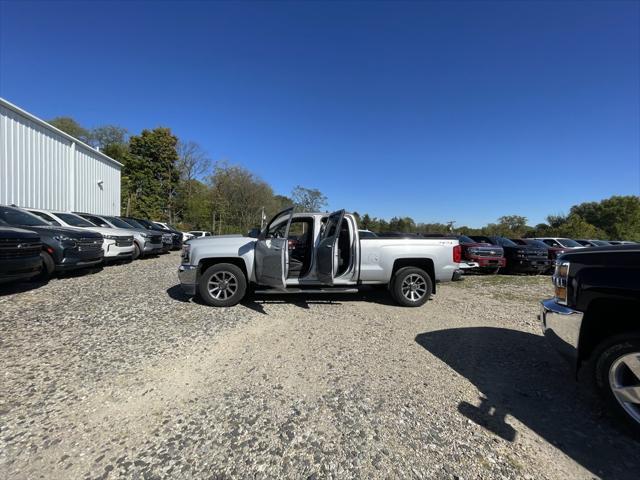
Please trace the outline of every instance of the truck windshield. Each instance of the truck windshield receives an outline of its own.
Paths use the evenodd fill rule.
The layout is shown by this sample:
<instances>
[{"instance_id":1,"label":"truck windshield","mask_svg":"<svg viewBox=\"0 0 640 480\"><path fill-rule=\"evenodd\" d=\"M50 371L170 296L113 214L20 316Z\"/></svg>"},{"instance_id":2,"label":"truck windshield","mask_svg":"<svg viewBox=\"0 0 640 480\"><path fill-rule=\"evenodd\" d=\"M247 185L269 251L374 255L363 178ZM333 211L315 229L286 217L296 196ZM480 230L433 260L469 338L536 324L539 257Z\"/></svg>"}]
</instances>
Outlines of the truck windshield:
<instances>
[{"instance_id":1,"label":"truck windshield","mask_svg":"<svg viewBox=\"0 0 640 480\"><path fill-rule=\"evenodd\" d=\"M464 235L457 236L460 243L476 243L474 240L469 237Z\"/></svg>"},{"instance_id":2,"label":"truck windshield","mask_svg":"<svg viewBox=\"0 0 640 480\"><path fill-rule=\"evenodd\" d=\"M497 239L500 245L505 246L514 247L512 246L517 246L517 244L509 239L501 237L500 237Z\"/></svg>"},{"instance_id":3,"label":"truck windshield","mask_svg":"<svg viewBox=\"0 0 640 480\"><path fill-rule=\"evenodd\" d=\"M129 226L128 228L134 227L135 228L146 230L148 228L147 227L137 221L130 218L127 218L122 221L124 222L130 225Z\"/></svg>"},{"instance_id":4,"label":"truck windshield","mask_svg":"<svg viewBox=\"0 0 640 480\"><path fill-rule=\"evenodd\" d=\"M557 240L562 246L567 247L582 247L582 245L575 241L571 239L565 238L558 238Z\"/></svg>"},{"instance_id":5,"label":"truck windshield","mask_svg":"<svg viewBox=\"0 0 640 480\"><path fill-rule=\"evenodd\" d=\"M8 207L0 207L0 218L11 225L28 226L48 226L49 224L36 216L16 208Z\"/></svg>"},{"instance_id":6,"label":"truck windshield","mask_svg":"<svg viewBox=\"0 0 640 480\"><path fill-rule=\"evenodd\" d=\"M68 213L56 213L55 215L61 219L66 223L72 226L79 227L95 227L90 222L74 214Z\"/></svg>"},{"instance_id":7,"label":"truck windshield","mask_svg":"<svg viewBox=\"0 0 640 480\"><path fill-rule=\"evenodd\" d=\"M107 220L116 227L118 228L129 229L134 228L131 224L128 223L116 217L105 217L106 221ZM135 228L139 228L140 227L135 227Z\"/></svg>"}]
</instances>

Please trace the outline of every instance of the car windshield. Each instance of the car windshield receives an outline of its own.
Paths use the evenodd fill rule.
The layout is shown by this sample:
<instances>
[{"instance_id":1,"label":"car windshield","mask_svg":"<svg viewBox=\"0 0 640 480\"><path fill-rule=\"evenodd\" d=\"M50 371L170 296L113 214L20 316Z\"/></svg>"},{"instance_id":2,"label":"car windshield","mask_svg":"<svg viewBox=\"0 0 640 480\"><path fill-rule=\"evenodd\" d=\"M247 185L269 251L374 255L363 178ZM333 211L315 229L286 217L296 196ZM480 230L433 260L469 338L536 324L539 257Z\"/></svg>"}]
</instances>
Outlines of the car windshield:
<instances>
[{"instance_id":1,"label":"car windshield","mask_svg":"<svg viewBox=\"0 0 640 480\"><path fill-rule=\"evenodd\" d=\"M74 214L68 213L55 213L55 215L68 224L72 226L79 227L94 227L94 225L88 221Z\"/></svg>"},{"instance_id":2,"label":"car windshield","mask_svg":"<svg viewBox=\"0 0 640 480\"><path fill-rule=\"evenodd\" d=\"M580 247L583 245L581 245L577 242L571 239L565 238L558 238L557 240L562 246L567 247Z\"/></svg>"},{"instance_id":3,"label":"car windshield","mask_svg":"<svg viewBox=\"0 0 640 480\"><path fill-rule=\"evenodd\" d=\"M135 227L133 228L143 229L147 229L147 227L140 223L135 220L128 218L124 219L122 219L122 221L129 225L128 228Z\"/></svg>"},{"instance_id":4,"label":"car windshield","mask_svg":"<svg viewBox=\"0 0 640 480\"><path fill-rule=\"evenodd\" d=\"M599 246L609 246L610 244L609 242L600 240L592 240L591 242L596 245Z\"/></svg>"},{"instance_id":5,"label":"car windshield","mask_svg":"<svg viewBox=\"0 0 640 480\"><path fill-rule=\"evenodd\" d=\"M11 225L24 226L49 226L47 222L32 214L21 210L17 208L7 207L0 207L0 218Z\"/></svg>"},{"instance_id":6,"label":"car windshield","mask_svg":"<svg viewBox=\"0 0 640 480\"><path fill-rule=\"evenodd\" d=\"M527 241L523 240L525 239L520 239L514 238L516 239L509 239L513 242L519 245L527 245Z\"/></svg>"},{"instance_id":7,"label":"car windshield","mask_svg":"<svg viewBox=\"0 0 640 480\"><path fill-rule=\"evenodd\" d=\"M130 224L124 221L117 217L104 217L104 218L117 228L129 229L134 228Z\"/></svg>"}]
</instances>

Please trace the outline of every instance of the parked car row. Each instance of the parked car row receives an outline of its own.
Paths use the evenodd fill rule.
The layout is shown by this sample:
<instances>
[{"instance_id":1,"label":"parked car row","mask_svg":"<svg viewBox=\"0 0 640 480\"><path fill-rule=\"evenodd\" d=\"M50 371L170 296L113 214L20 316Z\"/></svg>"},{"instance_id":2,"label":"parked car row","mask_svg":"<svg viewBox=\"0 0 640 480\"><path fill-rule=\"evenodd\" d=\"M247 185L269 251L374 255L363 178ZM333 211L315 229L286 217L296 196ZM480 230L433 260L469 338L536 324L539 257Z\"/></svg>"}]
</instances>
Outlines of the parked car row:
<instances>
[{"instance_id":1,"label":"parked car row","mask_svg":"<svg viewBox=\"0 0 640 480\"><path fill-rule=\"evenodd\" d=\"M38 277L46 279L57 273L93 267L106 263L125 260L129 261L146 256L181 249L184 237L183 233L166 225L139 218L98 215L79 212L63 212L1 205L0 210L0 283L23 281Z\"/></svg>"},{"instance_id":2,"label":"parked car row","mask_svg":"<svg viewBox=\"0 0 640 480\"><path fill-rule=\"evenodd\" d=\"M468 271L491 273L496 273L500 271L507 273L530 273L537 274L544 273L549 274L553 273L556 258L561 254L576 249L588 247L634 244L637 242L625 241L610 241L561 238L553 237L529 238L508 238L497 236L470 235L459 235L449 236L442 234L422 234L427 237L449 237L458 239L462 249L462 256L461 269ZM417 236L416 234L403 234L391 233L392 236L408 235Z\"/></svg>"}]
</instances>

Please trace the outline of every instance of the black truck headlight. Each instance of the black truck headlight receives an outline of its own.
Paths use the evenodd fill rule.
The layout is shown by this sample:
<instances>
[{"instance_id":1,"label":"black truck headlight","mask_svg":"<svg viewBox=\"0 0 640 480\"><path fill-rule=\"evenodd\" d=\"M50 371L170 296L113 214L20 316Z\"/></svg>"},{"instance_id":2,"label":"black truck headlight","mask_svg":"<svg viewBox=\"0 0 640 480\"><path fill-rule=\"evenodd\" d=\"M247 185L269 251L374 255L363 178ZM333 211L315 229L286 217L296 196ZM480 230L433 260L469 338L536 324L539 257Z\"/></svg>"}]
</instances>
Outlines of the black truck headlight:
<instances>
[{"instance_id":1,"label":"black truck headlight","mask_svg":"<svg viewBox=\"0 0 640 480\"><path fill-rule=\"evenodd\" d=\"M561 261L556 263L555 271L552 277L552 281L554 285L556 301L560 304L565 305L567 304L568 296L567 288L570 265L570 262L563 262Z\"/></svg>"}]
</instances>

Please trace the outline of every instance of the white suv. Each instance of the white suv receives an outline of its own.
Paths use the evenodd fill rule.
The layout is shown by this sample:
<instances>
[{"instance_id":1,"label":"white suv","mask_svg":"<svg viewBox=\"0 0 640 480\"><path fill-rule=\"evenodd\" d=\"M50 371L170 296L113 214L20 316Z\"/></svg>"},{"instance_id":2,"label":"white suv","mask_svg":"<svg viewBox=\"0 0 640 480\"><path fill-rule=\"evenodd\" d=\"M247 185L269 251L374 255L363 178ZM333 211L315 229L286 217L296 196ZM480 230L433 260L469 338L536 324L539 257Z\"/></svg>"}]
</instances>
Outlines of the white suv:
<instances>
[{"instance_id":1,"label":"white suv","mask_svg":"<svg viewBox=\"0 0 640 480\"><path fill-rule=\"evenodd\" d=\"M104 228L96 226L76 214L64 212L55 212L37 209L24 209L55 226L73 227L79 229L84 229L102 234L103 238L103 244L104 260L132 260L133 258L135 249L133 235L125 230Z\"/></svg>"}]
</instances>

